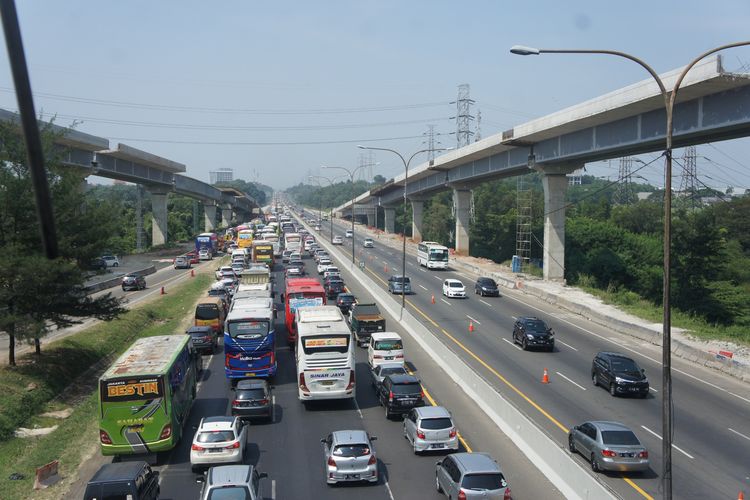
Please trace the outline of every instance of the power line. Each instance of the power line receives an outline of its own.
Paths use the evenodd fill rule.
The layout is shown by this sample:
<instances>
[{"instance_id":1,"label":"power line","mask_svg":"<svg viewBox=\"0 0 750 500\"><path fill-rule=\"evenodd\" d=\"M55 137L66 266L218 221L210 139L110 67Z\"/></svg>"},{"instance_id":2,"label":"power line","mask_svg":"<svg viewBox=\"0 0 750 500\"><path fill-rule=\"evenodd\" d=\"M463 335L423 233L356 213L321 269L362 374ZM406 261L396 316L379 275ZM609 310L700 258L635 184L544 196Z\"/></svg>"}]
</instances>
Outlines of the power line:
<instances>
[{"instance_id":1,"label":"power line","mask_svg":"<svg viewBox=\"0 0 750 500\"><path fill-rule=\"evenodd\" d=\"M345 144L369 142L403 140L421 138L421 136L409 136L378 138L343 140L319 141L276 142L260 142L210 141L176 140L167 140L119 137L109 137L109 139L117 141L176 144L205 145L217 145L222 146L226 145L245 146L265 146L288 145L314 145L337 144Z\"/></svg>"}]
</instances>

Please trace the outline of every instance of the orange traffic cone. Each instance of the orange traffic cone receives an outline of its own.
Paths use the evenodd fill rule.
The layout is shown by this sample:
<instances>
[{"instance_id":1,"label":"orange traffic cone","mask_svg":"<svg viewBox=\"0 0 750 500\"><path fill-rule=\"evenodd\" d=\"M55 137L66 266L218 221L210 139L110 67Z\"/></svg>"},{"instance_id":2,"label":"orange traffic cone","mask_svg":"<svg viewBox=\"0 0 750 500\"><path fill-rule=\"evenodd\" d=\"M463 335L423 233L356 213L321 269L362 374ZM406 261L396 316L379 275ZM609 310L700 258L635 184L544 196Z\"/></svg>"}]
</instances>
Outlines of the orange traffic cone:
<instances>
[{"instance_id":1,"label":"orange traffic cone","mask_svg":"<svg viewBox=\"0 0 750 500\"><path fill-rule=\"evenodd\" d=\"M474 332L474 328L475 329L472 321L470 321L468 330L470 333Z\"/></svg>"},{"instance_id":2,"label":"orange traffic cone","mask_svg":"<svg viewBox=\"0 0 750 500\"><path fill-rule=\"evenodd\" d=\"M386 273L387 275L388 271L388 267L386 264L384 268L384 273Z\"/></svg>"},{"instance_id":3,"label":"orange traffic cone","mask_svg":"<svg viewBox=\"0 0 750 500\"><path fill-rule=\"evenodd\" d=\"M191 277L194 277L195 275L194 269L191 269Z\"/></svg>"},{"instance_id":4,"label":"orange traffic cone","mask_svg":"<svg viewBox=\"0 0 750 500\"><path fill-rule=\"evenodd\" d=\"M742 491L740 491L738 496L738 500L744 500L744 492Z\"/></svg>"},{"instance_id":5,"label":"orange traffic cone","mask_svg":"<svg viewBox=\"0 0 750 500\"><path fill-rule=\"evenodd\" d=\"M165 295L166 294L165 289L166 288L162 286L161 289L160 295L161 293L161 295Z\"/></svg>"},{"instance_id":6,"label":"orange traffic cone","mask_svg":"<svg viewBox=\"0 0 750 500\"><path fill-rule=\"evenodd\" d=\"M434 293L431 298L431 303L434 304L435 304L435 298Z\"/></svg>"},{"instance_id":7,"label":"orange traffic cone","mask_svg":"<svg viewBox=\"0 0 750 500\"><path fill-rule=\"evenodd\" d=\"M542 380L541 382L544 384L549 384L550 382L547 368L544 368L544 370Z\"/></svg>"}]
</instances>

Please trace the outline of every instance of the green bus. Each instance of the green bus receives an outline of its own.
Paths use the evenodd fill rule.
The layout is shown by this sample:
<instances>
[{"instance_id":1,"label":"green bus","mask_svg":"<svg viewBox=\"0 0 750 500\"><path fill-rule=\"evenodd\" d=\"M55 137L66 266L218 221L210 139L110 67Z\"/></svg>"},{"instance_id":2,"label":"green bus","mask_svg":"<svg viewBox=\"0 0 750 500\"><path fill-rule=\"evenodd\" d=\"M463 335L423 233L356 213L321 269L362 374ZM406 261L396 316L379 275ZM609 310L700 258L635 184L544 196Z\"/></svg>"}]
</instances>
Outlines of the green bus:
<instances>
[{"instance_id":1,"label":"green bus","mask_svg":"<svg viewBox=\"0 0 750 500\"><path fill-rule=\"evenodd\" d=\"M191 345L189 335L170 335L143 338L136 341L102 376L99 381L100 440L102 455L152 454L172 449L179 441L196 393L198 371L201 362Z\"/></svg>"}]
</instances>

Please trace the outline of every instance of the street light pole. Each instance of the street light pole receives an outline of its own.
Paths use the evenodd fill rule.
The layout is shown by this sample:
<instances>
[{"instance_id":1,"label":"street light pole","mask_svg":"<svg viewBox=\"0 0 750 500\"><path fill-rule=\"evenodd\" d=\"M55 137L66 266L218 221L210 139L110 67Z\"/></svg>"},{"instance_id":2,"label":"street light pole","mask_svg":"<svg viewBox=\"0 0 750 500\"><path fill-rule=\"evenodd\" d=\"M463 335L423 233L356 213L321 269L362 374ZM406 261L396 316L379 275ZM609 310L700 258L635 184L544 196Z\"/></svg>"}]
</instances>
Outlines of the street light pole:
<instances>
[{"instance_id":1,"label":"street light pole","mask_svg":"<svg viewBox=\"0 0 750 500\"><path fill-rule=\"evenodd\" d=\"M358 145L357 148L365 150L372 150L387 151L393 153L399 157L403 164L405 169L403 197L403 210L405 215L407 208L407 192L408 170L410 163L415 156L423 152L436 151L446 151L454 148L439 148L423 149L416 152L407 160L397 151L389 148L373 147ZM406 221L402 231L402 262L401 303L400 316L399 320L403 319L403 313L405 306L405 289L406 267Z\"/></svg>"},{"instance_id":2,"label":"street light pole","mask_svg":"<svg viewBox=\"0 0 750 500\"><path fill-rule=\"evenodd\" d=\"M516 45L510 49L511 53L518 55L538 55L546 53L589 54L600 54L613 55L634 61L648 71L656 82L664 100L666 113L665 176L663 264L663 318L662 341L662 453L663 457L662 478L662 489L666 500L672 500L672 395L671 362L671 246L672 162L673 134L673 112L679 87L690 69L707 56L725 49L750 45L750 40L723 45L702 53L685 67L676 80L672 92L668 93L663 82L657 73L647 64L639 58L620 51L591 49L540 49Z\"/></svg>"},{"instance_id":3,"label":"street light pole","mask_svg":"<svg viewBox=\"0 0 750 500\"><path fill-rule=\"evenodd\" d=\"M362 165L352 170L344 167L339 167L325 166L325 165L320 168L329 169L337 169L345 171L349 175L352 185L352 193L353 197L351 201L351 216L352 248L351 252L352 264L355 265L355 252L354 229L354 219L355 215L354 204L356 196L354 193L354 176L356 172L370 165Z\"/></svg>"}]
</instances>

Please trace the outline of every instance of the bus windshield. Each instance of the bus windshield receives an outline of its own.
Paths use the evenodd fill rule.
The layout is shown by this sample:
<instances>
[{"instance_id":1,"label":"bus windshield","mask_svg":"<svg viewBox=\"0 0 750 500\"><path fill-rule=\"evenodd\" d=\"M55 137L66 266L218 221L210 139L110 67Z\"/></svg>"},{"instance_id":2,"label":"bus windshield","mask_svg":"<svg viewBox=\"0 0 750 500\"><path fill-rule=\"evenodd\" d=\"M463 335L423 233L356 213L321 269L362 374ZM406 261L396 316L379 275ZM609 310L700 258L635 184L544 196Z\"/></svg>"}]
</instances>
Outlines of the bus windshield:
<instances>
[{"instance_id":1,"label":"bus windshield","mask_svg":"<svg viewBox=\"0 0 750 500\"><path fill-rule=\"evenodd\" d=\"M448 262L448 251L443 249L437 250L434 249L430 251L429 259L433 261L444 262Z\"/></svg>"},{"instance_id":2,"label":"bus windshield","mask_svg":"<svg viewBox=\"0 0 750 500\"><path fill-rule=\"evenodd\" d=\"M269 323L266 321L255 321L248 320L244 321L235 321L227 323L227 329L230 335L233 339L244 340L252 340L261 339L267 336L269 332Z\"/></svg>"},{"instance_id":3,"label":"bus windshield","mask_svg":"<svg viewBox=\"0 0 750 500\"><path fill-rule=\"evenodd\" d=\"M347 353L349 349L350 335L346 334L336 335L338 334L329 334L325 335L316 335L302 338L304 353L308 355L322 353Z\"/></svg>"}]
</instances>

